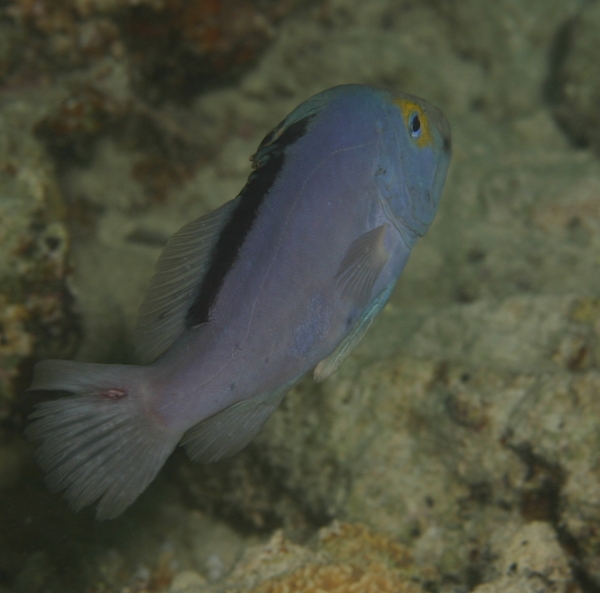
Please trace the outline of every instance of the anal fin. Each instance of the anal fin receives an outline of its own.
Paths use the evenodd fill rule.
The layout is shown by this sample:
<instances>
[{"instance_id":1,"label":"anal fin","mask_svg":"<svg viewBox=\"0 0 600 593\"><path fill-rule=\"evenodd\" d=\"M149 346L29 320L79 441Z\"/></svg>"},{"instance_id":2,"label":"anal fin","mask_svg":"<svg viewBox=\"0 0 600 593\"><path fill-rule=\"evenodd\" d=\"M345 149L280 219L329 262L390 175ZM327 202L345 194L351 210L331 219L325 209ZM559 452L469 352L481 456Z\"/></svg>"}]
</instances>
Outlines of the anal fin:
<instances>
[{"instance_id":1,"label":"anal fin","mask_svg":"<svg viewBox=\"0 0 600 593\"><path fill-rule=\"evenodd\" d=\"M185 433L182 442L190 458L205 463L212 462L232 456L242 450L254 437L275 410L285 395L299 379L295 379L282 387L250 399L241 401L227 408L194 426Z\"/></svg>"}]
</instances>

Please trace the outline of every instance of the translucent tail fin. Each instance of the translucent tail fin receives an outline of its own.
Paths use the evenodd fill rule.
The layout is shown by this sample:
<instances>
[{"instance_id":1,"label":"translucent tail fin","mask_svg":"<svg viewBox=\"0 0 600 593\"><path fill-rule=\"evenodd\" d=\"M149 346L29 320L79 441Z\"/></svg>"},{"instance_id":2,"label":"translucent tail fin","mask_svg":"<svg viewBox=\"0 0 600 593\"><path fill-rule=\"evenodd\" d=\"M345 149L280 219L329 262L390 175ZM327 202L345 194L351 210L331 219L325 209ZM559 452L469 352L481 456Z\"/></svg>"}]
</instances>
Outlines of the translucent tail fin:
<instances>
[{"instance_id":1,"label":"translucent tail fin","mask_svg":"<svg viewBox=\"0 0 600 593\"><path fill-rule=\"evenodd\" d=\"M122 513L148 486L176 446L181 436L167 429L145 410L139 387L146 367L81 363L68 361L46 360L37 364L31 390L61 390L73 392L77 395L40 404L30 418L34 421L26 429L27 436L40 444L37 455L39 463L47 473L46 483L53 492L63 490L72 508L78 510L100 499L96 515L98 519L111 519Z\"/></svg>"}]
</instances>

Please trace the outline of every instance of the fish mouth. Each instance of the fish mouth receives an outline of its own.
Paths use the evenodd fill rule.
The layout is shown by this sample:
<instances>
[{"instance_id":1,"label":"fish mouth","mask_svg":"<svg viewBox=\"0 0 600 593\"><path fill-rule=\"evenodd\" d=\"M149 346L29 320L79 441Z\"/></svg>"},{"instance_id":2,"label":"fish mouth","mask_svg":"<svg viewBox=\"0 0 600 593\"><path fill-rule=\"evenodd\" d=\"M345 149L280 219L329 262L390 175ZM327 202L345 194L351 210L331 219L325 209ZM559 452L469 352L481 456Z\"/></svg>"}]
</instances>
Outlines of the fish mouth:
<instances>
[{"instance_id":1,"label":"fish mouth","mask_svg":"<svg viewBox=\"0 0 600 593\"><path fill-rule=\"evenodd\" d=\"M450 123L444 114L440 109L427 102L426 109L427 114L435 129L438 130L442 152L435 169L429 195L438 196L438 202L441 195L449 167L452 153L452 144Z\"/></svg>"},{"instance_id":2,"label":"fish mouth","mask_svg":"<svg viewBox=\"0 0 600 593\"><path fill-rule=\"evenodd\" d=\"M448 120L441 110L429 103L426 106L426 113L434 128L438 130L441 138L441 147L446 154L450 157L452 150L451 128Z\"/></svg>"},{"instance_id":3,"label":"fish mouth","mask_svg":"<svg viewBox=\"0 0 600 593\"><path fill-rule=\"evenodd\" d=\"M452 144L450 130L448 125L448 133L446 134L442 134L443 144L443 148L446 153L447 153L449 157L452 151Z\"/></svg>"}]
</instances>

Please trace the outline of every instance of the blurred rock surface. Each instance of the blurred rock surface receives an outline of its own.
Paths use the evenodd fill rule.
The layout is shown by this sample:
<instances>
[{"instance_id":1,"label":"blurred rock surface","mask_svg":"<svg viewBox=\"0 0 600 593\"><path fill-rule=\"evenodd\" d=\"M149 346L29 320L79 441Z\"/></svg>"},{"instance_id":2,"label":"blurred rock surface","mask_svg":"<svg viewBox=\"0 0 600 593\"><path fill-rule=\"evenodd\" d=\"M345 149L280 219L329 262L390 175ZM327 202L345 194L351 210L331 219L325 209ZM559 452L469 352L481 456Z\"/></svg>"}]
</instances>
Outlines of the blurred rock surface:
<instances>
[{"instance_id":1,"label":"blurred rock surface","mask_svg":"<svg viewBox=\"0 0 600 593\"><path fill-rule=\"evenodd\" d=\"M77 324L73 321L72 297L68 284L69 267L68 262L69 238L64 223L65 206L53 167L42 146L33 136L32 127L40 113L40 107L26 103L13 102L3 106L0 115L0 234L0 333L0 408L15 396L12 380L17 378L19 366L36 355L70 356L75 344Z\"/></svg>"},{"instance_id":2,"label":"blurred rock surface","mask_svg":"<svg viewBox=\"0 0 600 593\"><path fill-rule=\"evenodd\" d=\"M550 81L552 86L547 90L555 102L555 113L558 120L575 143L582 146L591 146L596 152L600 152L600 114L598 107L600 100L600 65L597 58L600 48L600 5L597 1L586 4L579 14L565 24L559 41L562 52L558 51L556 69Z\"/></svg>"}]
</instances>

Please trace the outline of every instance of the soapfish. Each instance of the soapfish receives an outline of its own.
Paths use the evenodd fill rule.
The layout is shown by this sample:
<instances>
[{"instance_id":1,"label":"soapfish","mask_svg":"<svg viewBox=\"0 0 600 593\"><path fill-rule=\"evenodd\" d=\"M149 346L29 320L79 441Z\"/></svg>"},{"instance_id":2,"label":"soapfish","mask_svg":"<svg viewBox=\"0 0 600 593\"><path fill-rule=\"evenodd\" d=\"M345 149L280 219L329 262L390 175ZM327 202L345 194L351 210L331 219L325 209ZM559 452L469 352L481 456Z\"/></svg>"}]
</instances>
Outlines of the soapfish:
<instances>
[{"instance_id":1,"label":"soapfish","mask_svg":"<svg viewBox=\"0 0 600 593\"><path fill-rule=\"evenodd\" d=\"M295 109L263 139L252 159L253 169L238 197L182 228L171 237L160 256L140 310L135 336L139 365L100 364L48 359L36 364L31 389L64 391L72 394L37 405L25 434L38 444L37 456L50 490L61 491L76 511L97 501L97 519L118 517L147 487L179 443L194 461L209 462L232 456L249 444L289 390L312 368L317 382L331 375L354 348L387 301L417 239L425 234L435 216L450 160L451 144L449 124L441 111L422 98L361 85L341 85L315 95Z\"/></svg>"}]
</instances>

